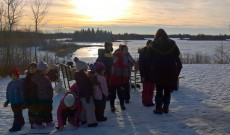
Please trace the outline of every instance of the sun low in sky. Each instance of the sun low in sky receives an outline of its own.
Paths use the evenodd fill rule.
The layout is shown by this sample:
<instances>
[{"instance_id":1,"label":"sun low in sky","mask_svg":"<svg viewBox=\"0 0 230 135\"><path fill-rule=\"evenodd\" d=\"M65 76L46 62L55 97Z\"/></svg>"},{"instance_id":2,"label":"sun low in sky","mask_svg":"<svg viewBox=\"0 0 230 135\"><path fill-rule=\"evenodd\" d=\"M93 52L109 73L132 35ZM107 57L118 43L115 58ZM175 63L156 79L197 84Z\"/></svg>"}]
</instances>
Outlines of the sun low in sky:
<instances>
[{"instance_id":1,"label":"sun low in sky","mask_svg":"<svg viewBox=\"0 0 230 135\"><path fill-rule=\"evenodd\" d=\"M99 28L103 30L108 30L114 33L126 33L152 34L159 28L164 28L169 33L176 34L180 33L193 34L197 34L201 33L208 34L229 34L230 16L230 0L52 0L49 12L46 18L46 26L42 29L53 32L57 29L63 32L73 32L76 30L91 28ZM30 17L24 17L27 19L28 25L32 23ZM26 24L24 20L23 24Z\"/></svg>"},{"instance_id":2,"label":"sun low in sky","mask_svg":"<svg viewBox=\"0 0 230 135\"><path fill-rule=\"evenodd\" d=\"M97 21L101 22L106 21L112 21L116 19L124 17L127 15L127 11L126 10L130 7L132 3L128 0L72 0L71 3L73 3L74 6L76 6L76 10L74 11L77 15L78 14L84 15L88 17L89 21Z\"/></svg>"}]
</instances>

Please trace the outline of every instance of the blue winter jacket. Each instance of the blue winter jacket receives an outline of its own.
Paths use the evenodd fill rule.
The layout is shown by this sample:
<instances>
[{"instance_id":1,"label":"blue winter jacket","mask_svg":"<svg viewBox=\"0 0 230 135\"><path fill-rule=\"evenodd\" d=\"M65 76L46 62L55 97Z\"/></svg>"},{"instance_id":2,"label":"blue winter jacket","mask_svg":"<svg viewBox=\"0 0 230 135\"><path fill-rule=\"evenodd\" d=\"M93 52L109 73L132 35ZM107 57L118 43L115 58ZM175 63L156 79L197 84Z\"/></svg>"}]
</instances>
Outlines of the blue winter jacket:
<instances>
[{"instance_id":1,"label":"blue winter jacket","mask_svg":"<svg viewBox=\"0 0 230 135\"><path fill-rule=\"evenodd\" d=\"M22 105L23 103L23 79L20 79L16 81L12 81L8 84L6 94L6 99L10 101L9 102L12 104L10 105Z\"/></svg>"}]
</instances>

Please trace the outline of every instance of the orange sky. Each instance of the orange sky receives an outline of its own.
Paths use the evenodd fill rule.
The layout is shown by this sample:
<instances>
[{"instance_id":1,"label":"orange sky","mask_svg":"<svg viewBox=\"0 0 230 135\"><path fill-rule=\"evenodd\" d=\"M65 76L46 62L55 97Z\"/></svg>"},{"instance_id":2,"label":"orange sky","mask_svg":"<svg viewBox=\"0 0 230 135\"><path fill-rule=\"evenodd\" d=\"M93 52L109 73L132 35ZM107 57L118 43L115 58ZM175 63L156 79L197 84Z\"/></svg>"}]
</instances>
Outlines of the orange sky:
<instances>
[{"instance_id":1,"label":"orange sky","mask_svg":"<svg viewBox=\"0 0 230 135\"><path fill-rule=\"evenodd\" d=\"M158 28L165 28L171 33L211 33L209 34L229 33L230 15L230 0L53 0L48 14L44 21L46 25L41 30L49 30L49 32L54 32L58 30L65 32L72 32L77 29L92 27L99 27L103 29L114 31L114 33L125 32L144 33L148 34ZM22 21L23 24L31 24L30 9L27 5L26 10L28 14Z\"/></svg>"}]
</instances>

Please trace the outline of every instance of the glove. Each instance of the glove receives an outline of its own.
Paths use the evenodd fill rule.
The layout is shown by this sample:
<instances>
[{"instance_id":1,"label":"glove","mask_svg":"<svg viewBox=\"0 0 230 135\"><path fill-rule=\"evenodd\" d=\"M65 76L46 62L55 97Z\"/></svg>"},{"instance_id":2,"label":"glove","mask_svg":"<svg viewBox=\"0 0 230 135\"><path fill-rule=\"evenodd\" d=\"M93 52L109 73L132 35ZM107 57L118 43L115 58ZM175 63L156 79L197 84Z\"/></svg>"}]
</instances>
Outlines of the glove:
<instances>
[{"instance_id":1,"label":"glove","mask_svg":"<svg viewBox=\"0 0 230 135\"><path fill-rule=\"evenodd\" d=\"M4 103L4 107L7 107L9 103L9 100L8 100Z\"/></svg>"}]
</instances>

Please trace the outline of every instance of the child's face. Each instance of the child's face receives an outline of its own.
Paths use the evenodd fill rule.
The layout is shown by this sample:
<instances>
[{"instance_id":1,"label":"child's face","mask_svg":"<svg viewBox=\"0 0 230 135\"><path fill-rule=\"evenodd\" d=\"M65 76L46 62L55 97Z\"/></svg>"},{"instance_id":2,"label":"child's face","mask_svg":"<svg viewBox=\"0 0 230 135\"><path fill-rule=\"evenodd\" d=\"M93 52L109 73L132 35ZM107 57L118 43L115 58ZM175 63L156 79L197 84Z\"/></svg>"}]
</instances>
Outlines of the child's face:
<instances>
[{"instance_id":1,"label":"child's face","mask_svg":"<svg viewBox=\"0 0 230 135\"><path fill-rule=\"evenodd\" d=\"M128 54L128 48L126 48L128 47L124 48L122 52L124 56L125 55Z\"/></svg>"},{"instance_id":2,"label":"child's face","mask_svg":"<svg viewBox=\"0 0 230 135\"><path fill-rule=\"evenodd\" d=\"M18 76L15 74L11 74L11 78L13 81L17 81L18 80Z\"/></svg>"},{"instance_id":3,"label":"child's face","mask_svg":"<svg viewBox=\"0 0 230 135\"><path fill-rule=\"evenodd\" d=\"M36 72L36 67L29 67L29 71L32 75L33 74Z\"/></svg>"}]
</instances>

